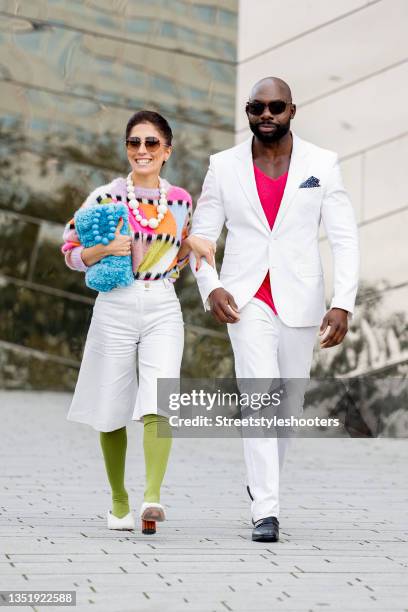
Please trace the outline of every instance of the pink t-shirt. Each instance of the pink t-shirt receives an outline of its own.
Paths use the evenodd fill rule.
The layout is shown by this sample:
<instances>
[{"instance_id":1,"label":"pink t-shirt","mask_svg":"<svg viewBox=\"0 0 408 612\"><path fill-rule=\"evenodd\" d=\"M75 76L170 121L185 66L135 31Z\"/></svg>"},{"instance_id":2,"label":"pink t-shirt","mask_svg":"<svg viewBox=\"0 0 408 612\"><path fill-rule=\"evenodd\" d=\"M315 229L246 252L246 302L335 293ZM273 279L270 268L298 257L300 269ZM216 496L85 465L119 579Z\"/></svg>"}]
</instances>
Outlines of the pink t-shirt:
<instances>
[{"instance_id":1,"label":"pink t-shirt","mask_svg":"<svg viewBox=\"0 0 408 612\"><path fill-rule=\"evenodd\" d=\"M288 172L275 179L268 176L263 172L254 164L255 179L258 193L261 203L271 229L272 229L280 206L287 180ZM273 300L271 291L269 270L254 297L258 298L268 305L276 315L277 313Z\"/></svg>"}]
</instances>

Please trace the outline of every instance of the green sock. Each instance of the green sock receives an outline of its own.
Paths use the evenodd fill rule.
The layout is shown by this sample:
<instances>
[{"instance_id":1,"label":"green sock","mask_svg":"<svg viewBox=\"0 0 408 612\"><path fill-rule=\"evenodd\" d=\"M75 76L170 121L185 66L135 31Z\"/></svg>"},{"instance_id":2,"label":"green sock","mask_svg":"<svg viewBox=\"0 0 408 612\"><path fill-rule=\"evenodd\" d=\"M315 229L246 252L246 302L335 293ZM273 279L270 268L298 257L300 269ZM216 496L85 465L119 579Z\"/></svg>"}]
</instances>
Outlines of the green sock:
<instances>
[{"instance_id":1,"label":"green sock","mask_svg":"<svg viewBox=\"0 0 408 612\"><path fill-rule=\"evenodd\" d=\"M125 464L127 445L127 435L126 426L110 432L100 432L100 441L104 458L106 470L112 493L112 514L119 518L123 518L130 511L127 492L124 485L125 468Z\"/></svg>"},{"instance_id":2,"label":"green sock","mask_svg":"<svg viewBox=\"0 0 408 612\"><path fill-rule=\"evenodd\" d=\"M144 501L153 502L160 502L160 489L165 473L172 443L171 428L167 417L154 414L144 415L144 432L143 443L145 460L146 478L146 488L144 494Z\"/></svg>"}]
</instances>

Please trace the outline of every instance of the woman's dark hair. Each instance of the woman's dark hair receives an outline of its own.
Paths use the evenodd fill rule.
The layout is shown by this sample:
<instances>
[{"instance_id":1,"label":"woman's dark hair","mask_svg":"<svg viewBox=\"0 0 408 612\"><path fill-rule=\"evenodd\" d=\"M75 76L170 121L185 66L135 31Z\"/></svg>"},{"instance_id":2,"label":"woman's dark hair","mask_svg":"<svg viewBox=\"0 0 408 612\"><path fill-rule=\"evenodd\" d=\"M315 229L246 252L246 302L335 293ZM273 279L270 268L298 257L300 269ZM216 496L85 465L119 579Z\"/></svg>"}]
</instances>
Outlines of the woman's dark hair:
<instances>
[{"instance_id":1,"label":"woman's dark hair","mask_svg":"<svg viewBox=\"0 0 408 612\"><path fill-rule=\"evenodd\" d=\"M126 140L128 140L131 131L135 125L146 123L150 123L155 126L165 139L166 144L171 145L172 143L173 134L170 126L166 119L163 116L156 112L147 110L142 110L133 114L128 121L126 128Z\"/></svg>"}]
</instances>

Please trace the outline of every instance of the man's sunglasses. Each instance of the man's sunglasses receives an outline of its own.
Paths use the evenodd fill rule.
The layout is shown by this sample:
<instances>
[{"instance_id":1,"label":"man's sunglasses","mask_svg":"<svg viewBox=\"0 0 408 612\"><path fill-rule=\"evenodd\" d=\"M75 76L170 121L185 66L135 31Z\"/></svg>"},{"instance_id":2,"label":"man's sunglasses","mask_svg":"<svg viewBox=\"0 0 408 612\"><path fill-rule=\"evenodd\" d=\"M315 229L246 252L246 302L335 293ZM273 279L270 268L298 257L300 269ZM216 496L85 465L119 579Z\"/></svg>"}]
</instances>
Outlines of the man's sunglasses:
<instances>
[{"instance_id":1,"label":"man's sunglasses","mask_svg":"<svg viewBox=\"0 0 408 612\"><path fill-rule=\"evenodd\" d=\"M146 137L144 140L139 137L131 137L126 140L126 146L130 149L134 151L138 151L143 142L144 143L146 150L150 152L154 152L158 150L162 144L167 148L169 144L163 143L159 138L151 136L153 137Z\"/></svg>"},{"instance_id":2,"label":"man's sunglasses","mask_svg":"<svg viewBox=\"0 0 408 612\"><path fill-rule=\"evenodd\" d=\"M272 115L278 115L284 112L288 105L292 104L292 102L287 102L283 100L273 100L267 103L255 100L256 101L248 101L246 107L247 112L253 115L258 116L262 115L267 106Z\"/></svg>"}]
</instances>

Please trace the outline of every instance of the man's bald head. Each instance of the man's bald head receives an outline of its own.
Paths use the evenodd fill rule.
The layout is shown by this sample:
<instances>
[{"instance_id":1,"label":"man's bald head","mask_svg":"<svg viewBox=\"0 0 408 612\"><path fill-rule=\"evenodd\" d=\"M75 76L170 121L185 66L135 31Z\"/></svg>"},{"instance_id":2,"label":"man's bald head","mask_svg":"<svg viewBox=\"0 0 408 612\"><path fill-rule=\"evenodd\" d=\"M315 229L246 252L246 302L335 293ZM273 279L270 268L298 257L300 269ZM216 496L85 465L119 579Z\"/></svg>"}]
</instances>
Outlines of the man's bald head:
<instances>
[{"instance_id":1,"label":"man's bald head","mask_svg":"<svg viewBox=\"0 0 408 612\"><path fill-rule=\"evenodd\" d=\"M282 99L288 102L292 102L292 94L289 85L283 80L277 77L265 77L257 82L253 87L250 94L250 100L264 98L269 100L274 99Z\"/></svg>"},{"instance_id":2,"label":"man's bald head","mask_svg":"<svg viewBox=\"0 0 408 612\"><path fill-rule=\"evenodd\" d=\"M286 137L290 130L291 120L295 117L296 111L296 106L292 102L292 97L289 85L284 81L277 77L266 77L257 82L253 87L251 91L250 98L246 105L246 112L251 130L254 134L257 140L263 143L272 145Z\"/></svg>"}]
</instances>

